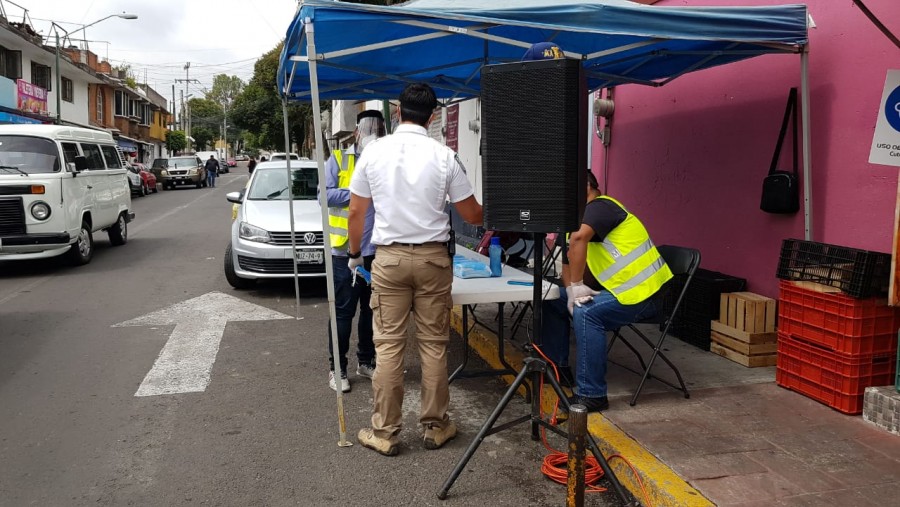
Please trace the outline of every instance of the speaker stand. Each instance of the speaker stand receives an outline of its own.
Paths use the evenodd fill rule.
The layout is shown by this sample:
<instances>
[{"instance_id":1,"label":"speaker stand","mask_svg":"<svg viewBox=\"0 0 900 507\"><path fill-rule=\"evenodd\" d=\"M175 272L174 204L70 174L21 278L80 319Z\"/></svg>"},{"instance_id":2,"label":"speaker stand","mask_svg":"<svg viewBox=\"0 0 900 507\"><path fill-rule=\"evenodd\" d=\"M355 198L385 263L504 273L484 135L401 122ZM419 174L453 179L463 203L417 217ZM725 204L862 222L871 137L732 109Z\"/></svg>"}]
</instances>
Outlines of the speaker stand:
<instances>
[{"instance_id":1,"label":"speaker stand","mask_svg":"<svg viewBox=\"0 0 900 507\"><path fill-rule=\"evenodd\" d=\"M529 353L515 379L485 422L460 459L436 496L442 500L446 499L450 489L486 437L525 422L530 422L532 440L540 440L540 427L545 428L567 439L569 434L541 418L541 403L542 393L539 387L542 377L549 383L564 406L570 410L570 405L566 396L553 374L548 371L548 363L542 358L536 357L533 345L526 346ZM541 271L544 243L544 233L534 233L535 246L534 250L534 281L533 312L535 325L533 342L540 343L540 332L542 288L542 275ZM526 379L530 380L532 393L530 413L494 427L495 423ZM611 485L614 492L626 507L636 507L640 504L626 492L600 451L592 435L588 434L588 442L590 449Z\"/></svg>"}]
</instances>

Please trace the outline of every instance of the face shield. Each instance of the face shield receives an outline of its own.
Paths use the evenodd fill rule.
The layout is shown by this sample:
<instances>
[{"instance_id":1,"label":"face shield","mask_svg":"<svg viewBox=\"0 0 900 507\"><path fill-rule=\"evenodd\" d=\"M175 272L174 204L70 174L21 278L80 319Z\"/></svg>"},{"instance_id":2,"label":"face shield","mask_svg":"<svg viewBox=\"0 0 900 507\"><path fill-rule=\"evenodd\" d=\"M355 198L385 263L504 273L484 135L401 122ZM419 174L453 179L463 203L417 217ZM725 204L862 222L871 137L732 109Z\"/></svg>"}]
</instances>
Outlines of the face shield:
<instances>
[{"instance_id":1,"label":"face shield","mask_svg":"<svg viewBox=\"0 0 900 507\"><path fill-rule=\"evenodd\" d=\"M356 147L357 153L361 154L368 143L376 139L385 135L385 127L384 123L381 119L372 117L361 118L356 129Z\"/></svg>"}]
</instances>

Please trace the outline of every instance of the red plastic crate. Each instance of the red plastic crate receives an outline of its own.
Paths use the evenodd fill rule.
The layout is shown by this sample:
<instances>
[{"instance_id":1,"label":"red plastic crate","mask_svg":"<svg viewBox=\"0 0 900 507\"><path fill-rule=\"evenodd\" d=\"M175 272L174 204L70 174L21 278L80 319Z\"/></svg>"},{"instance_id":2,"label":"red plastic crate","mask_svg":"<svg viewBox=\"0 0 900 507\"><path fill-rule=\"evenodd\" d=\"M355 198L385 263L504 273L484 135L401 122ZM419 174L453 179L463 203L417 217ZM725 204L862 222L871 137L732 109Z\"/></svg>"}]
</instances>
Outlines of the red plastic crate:
<instances>
[{"instance_id":1,"label":"red plastic crate","mask_svg":"<svg viewBox=\"0 0 900 507\"><path fill-rule=\"evenodd\" d=\"M778 336L778 353L776 379L778 385L800 392L811 398L826 404L844 413L853 414L861 413L865 387L889 384L894 380L895 365L893 356L888 354L853 356L841 354L821 348L813 344L794 339L779 331Z\"/></svg>"},{"instance_id":2,"label":"red plastic crate","mask_svg":"<svg viewBox=\"0 0 900 507\"><path fill-rule=\"evenodd\" d=\"M892 354L897 351L897 332L900 327L900 309L887 306L885 299L856 299L840 294L821 293L796 286L787 281L781 281L778 330L800 339L813 342L840 353L855 355Z\"/></svg>"}]
</instances>

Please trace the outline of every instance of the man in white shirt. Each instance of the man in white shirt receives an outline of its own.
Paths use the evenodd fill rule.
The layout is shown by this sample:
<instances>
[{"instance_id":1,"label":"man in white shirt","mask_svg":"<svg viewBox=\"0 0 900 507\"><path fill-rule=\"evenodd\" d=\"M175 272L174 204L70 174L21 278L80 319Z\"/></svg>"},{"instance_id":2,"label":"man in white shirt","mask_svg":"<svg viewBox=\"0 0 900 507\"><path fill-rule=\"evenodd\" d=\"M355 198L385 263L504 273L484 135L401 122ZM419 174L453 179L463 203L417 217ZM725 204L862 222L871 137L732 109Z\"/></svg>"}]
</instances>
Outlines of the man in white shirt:
<instances>
[{"instance_id":1,"label":"man in white shirt","mask_svg":"<svg viewBox=\"0 0 900 507\"><path fill-rule=\"evenodd\" d=\"M374 405L371 428L363 428L357 437L361 445L391 457L399 452L398 435L402 428L403 364L410 311L415 317L422 372L420 422L424 428L425 449L437 449L456 436L456 426L448 417L449 393L447 366L452 280L452 262L448 250L450 223L444 209L448 197L464 220L475 225L482 224L482 208L475 198L461 163L453 150L428 137L426 128L438 103L433 90L426 84L409 84L399 96L401 125L391 135L371 142L357 162L350 186L349 227L349 266L351 270L362 264L361 249L365 216L370 205L375 207L375 222L371 241L377 248L372 267L372 291L371 300L377 361L373 382Z\"/></svg>"}]
</instances>

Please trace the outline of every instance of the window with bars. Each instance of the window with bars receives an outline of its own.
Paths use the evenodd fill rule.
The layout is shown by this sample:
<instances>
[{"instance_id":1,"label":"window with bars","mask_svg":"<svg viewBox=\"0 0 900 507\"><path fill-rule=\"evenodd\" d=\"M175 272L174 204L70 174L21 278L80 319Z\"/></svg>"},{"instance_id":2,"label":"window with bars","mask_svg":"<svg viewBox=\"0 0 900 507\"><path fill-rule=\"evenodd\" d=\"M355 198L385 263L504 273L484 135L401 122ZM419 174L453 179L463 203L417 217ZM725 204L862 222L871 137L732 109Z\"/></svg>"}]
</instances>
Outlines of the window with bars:
<instances>
[{"instance_id":1,"label":"window with bars","mask_svg":"<svg viewBox=\"0 0 900 507\"><path fill-rule=\"evenodd\" d=\"M140 106L141 115L140 124L143 125L150 125L152 121L152 112L150 104L144 104Z\"/></svg>"},{"instance_id":2,"label":"window with bars","mask_svg":"<svg viewBox=\"0 0 900 507\"><path fill-rule=\"evenodd\" d=\"M51 68L36 62L32 62L31 65L32 84L43 88L48 91L51 91L51 83L52 79L51 72Z\"/></svg>"},{"instance_id":3,"label":"window with bars","mask_svg":"<svg viewBox=\"0 0 900 507\"><path fill-rule=\"evenodd\" d=\"M73 81L65 77L61 77L61 86L62 100L69 102L74 102L74 90Z\"/></svg>"},{"instance_id":4,"label":"window with bars","mask_svg":"<svg viewBox=\"0 0 900 507\"><path fill-rule=\"evenodd\" d=\"M0 74L12 80L21 79L22 77L22 64L21 51L10 50L0 46Z\"/></svg>"},{"instance_id":5,"label":"window with bars","mask_svg":"<svg viewBox=\"0 0 900 507\"><path fill-rule=\"evenodd\" d=\"M98 122L104 122L104 107L105 97L104 93L102 89L98 89L96 99L96 113Z\"/></svg>"},{"instance_id":6,"label":"window with bars","mask_svg":"<svg viewBox=\"0 0 900 507\"><path fill-rule=\"evenodd\" d=\"M127 116L128 99L125 93L120 90L115 90L115 116Z\"/></svg>"}]
</instances>

